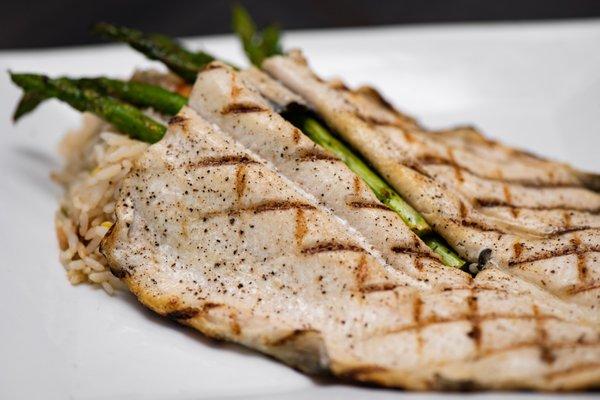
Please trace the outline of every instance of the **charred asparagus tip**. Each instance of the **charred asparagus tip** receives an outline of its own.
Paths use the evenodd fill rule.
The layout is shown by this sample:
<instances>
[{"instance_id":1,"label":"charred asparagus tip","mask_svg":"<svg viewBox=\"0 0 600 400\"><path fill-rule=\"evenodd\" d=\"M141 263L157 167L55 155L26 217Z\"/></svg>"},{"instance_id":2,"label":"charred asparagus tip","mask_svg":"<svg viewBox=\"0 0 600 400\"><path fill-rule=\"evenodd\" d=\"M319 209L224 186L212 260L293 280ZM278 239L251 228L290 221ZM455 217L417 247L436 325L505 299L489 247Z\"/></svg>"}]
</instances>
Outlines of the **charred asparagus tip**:
<instances>
[{"instance_id":1,"label":"charred asparagus tip","mask_svg":"<svg viewBox=\"0 0 600 400\"><path fill-rule=\"evenodd\" d=\"M163 63L172 71L187 81L193 83L199 70L207 64L216 59L211 55L204 52L192 52L184 48L175 40L163 35L155 34L147 34L143 32L129 28L105 23L100 23L92 26L92 33L102 36L109 39L121 42L126 43L136 50L140 52L150 59L159 61Z\"/></svg>"}]
</instances>

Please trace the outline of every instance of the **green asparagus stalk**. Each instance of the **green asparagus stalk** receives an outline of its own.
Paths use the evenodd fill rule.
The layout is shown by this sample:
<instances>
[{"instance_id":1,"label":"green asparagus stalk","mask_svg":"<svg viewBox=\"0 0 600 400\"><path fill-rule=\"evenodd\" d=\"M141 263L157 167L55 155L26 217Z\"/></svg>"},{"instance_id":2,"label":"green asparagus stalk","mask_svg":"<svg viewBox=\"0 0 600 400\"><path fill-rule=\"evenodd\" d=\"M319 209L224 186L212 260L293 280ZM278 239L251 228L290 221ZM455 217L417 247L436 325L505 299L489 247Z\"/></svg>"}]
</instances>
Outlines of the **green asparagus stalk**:
<instances>
[{"instance_id":1,"label":"green asparagus stalk","mask_svg":"<svg viewBox=\"0 0 600 400\"><path fill-rule=\"evenodd\" d=\"M90 89L102 94L117 98L125 102L141 107L151 107L164 114L173 115L177 113L187 102L187 98L176 93L164 89L158 86L144 83L118 80L103 77L95 78L90 78L74 79L63 77L62 79L76 86L80 89ZM25 92L18 105L13 116L13 120L16 121L25 115L31 112L40 104L49 98L34 92Z\"/></svg>"},{"instance_id":2,"label":"green asparagus stalk","mask_svg":"<svg viewBox=\"0 0 600 400\"><path fill-rule=\"evenodd\" d=\"M278 28L272 25L266 28L261 32L258 31L254 22L249 14L241 5L238 4L233 7L232 14L232 25L234 30L240 38L245 52L252 64L260 67L263 60L273 55L282 53L280 45L280 32Z\"/></svg>"},{"instance_id":3,"label":"green asparagus stalk","mask_svg":"<svg viewBox=\"0 0 600 400\"><path fill-rule=\"evenodd\" d=\"M160 61L164 64L173 72L189 82L193 83L200 68L214 60L214 57L207 53L203 52L192 52L187 50L174 40L165 36L156 34L146 34L140 31L128 28L105 23L99 23L92 28L92 32L112 40L123 42L128 44L133 48L139 51L151 59Z\"/></svg>"},{"instance_id":4,"label":"green asparagus stalk","mask_svg":"<svg viewBox=\"0 0 600 400\"><path fill-rule=\"evenodd\" d=\"M460 268L466 265L466 263L457 253L453 251L447 243L438 235L434 232L421 237L424 243L436 253L440 258L445 265L452 267Z\"/></svg>"},{"instance_id":5,"label":"green asparagus stalk","mask_svg":"<svg viewBox=\"0 0 600 400\"><path fill-rule=\"evenodd\" d=\"M117 98L125 102L130 103L139 107L151 107L160 112L169 115L176 115L187 102L187 98L178 94L155 85L137 82L125 81L101 77L97 78L84 78L71 81L80 88L88 88L109 96Z\"/></svg>"},{"instance_id":6,"label":"green asparagus stalk","mask_svg":"<svg viewBox=\"0 0 600 400\"><path fill-rule=\"evenodd\" d=\"M13 82L24 90L26 94L31 93L44 98L56 98L70 105L81 112L87 111L96 115L115 126L118 130L129 135L130 137L150 143L156 142L162 138L166 130L165 126L148 117L135 107L116 99L99 93L91 89L82 89L66 78L51 79L44 75L16 73L11 72L10 75Z\"/></svg>"},{"instance_id":7,"label":"green asparagus stalk","mask_svg":"<svg viewBox=\"0 0 600 400\"><path fill-rule=\"evenodd\" d=\"M39 105L47 99L47 97L34 92L26 92L22 96L13 114L13 122L16 122L20 119L25 115L31 112L36 109L38 105Z\"/></svg>"}]
</instances>

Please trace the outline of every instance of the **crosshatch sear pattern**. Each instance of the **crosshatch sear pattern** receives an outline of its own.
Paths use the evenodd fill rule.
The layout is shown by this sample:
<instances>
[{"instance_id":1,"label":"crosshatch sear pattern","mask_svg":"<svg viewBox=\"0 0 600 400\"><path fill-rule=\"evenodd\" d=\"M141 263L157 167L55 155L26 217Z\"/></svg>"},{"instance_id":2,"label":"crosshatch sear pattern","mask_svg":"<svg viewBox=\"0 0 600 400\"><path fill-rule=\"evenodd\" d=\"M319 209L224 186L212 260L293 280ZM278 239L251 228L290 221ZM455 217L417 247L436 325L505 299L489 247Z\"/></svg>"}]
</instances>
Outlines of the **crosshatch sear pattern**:
<instances>
[{"instance_id":1,"label":"crosshatch sear pattern","mask_svg":"<svg viewBox=\"0 0 600 400\"><path fill-rule=\"evenodd\" d=\"M262 64L266 71L314 108L342 137L362 153L408 201L416 207L436 229L468 260L476 261L481 251L492 249L490 261L494 265L533 283L559 297L578 304L597 314L600 308L600 195L598 191L600 176L579 171L565 164L544 159L535 155L503 145L487 138L472 127L461 127L444 131L430 131L392 107L372 88L350 89L338 81L325 81L315 74L299 52L273 57Z\"/></svg>"},{"instance_id":2,"label":"crosshatch sear pattern","mask_svg":"<svg viewBox=\"0 0 600 400\"><path fill-rule=\"evenodd\" d=\"M123 184L117 208L117 221L101 246L111 268L146 306L163 315L193 327L211 337L237 342L271 355L295 367L311 372L329 371L344 378L416 389L512 388L561 389L590 387L600 380L600 331L597 323L575 305L552 296L524 280L497 269L487 269L479 275L441 289L387 264L381 254L370 248L367 240L266 163L186 107L171 123L165 139L147 149Z\"/></svg>"},{"instance_id":3,"label":"crosshatch sear pattern","mask_svg":"<svg viewBox=\"0 0 600 400\"><path fill-rule=\"evenodd\" d=\"M441 288L466 283L469 276L462 271L450 270L441 263L436 255L409 229L398 215L380 202L370 188L339 159L316 144L276 112L270 105L274 103L281 108L286 106L280 99L298 101L286 88L256 69L239 72L221 62L213 62L199 74L190 98L190 106L205 118L223 128L223 133L242 144L262 158L273 164L279 172L317 199L319 203L328 208L368 239L369 243L379 252L391 266L403 271L420 280ZM237 104L245 104L249 111L242 113L230 112Z\"/></svg>"}]
</instances>

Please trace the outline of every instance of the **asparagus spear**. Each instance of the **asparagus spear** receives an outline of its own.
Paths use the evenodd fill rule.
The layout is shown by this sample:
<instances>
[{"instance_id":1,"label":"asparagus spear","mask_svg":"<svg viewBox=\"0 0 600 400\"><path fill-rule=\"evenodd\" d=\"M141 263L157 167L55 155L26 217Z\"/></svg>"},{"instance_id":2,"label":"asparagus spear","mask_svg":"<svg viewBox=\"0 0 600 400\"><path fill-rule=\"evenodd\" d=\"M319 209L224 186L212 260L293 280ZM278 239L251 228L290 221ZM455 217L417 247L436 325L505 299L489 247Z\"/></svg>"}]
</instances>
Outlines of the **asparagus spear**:
<instances>
[{"instance_id":1,"label":"asparagus spear","mask_svg":"<svg viewBox=\"0 0 600 400\"><path fill-rule=\"evenodd\" d=\"M63 77L63 80L76 86L80 89L91 89L101 94L111 96L140 107L151 107L158 111L168 115L175 115L187 102L187 98L178 94L164 89L158 86L137 82L130 82L102 77L96 78L90 78L74 79ZM40 104L49 98L36 92L25 92L18 105L13 116L13 120L16 121L25 115L31 112Z\"/></svg>"},{"instance_id":2,"label":"asparagus spear","mask_svg":"<svg viewBox=\"0 0 600 400\"><path fill-rule=\"evenodd\" d=\"M165 36L156 34L146 34L140 31L128 28L105 23L99 23L92 28L92 32L110 39L126 43L151 59L160 61L166 65L169 69L189 82L193 82L199 70L205 65L214 60L214 57L207 53L203 52L192 52L187 50L174 40Z\"/></svg>"},{"instance_id":3,"label":"asparagus spear","mask_svg":"<svg viewBox=\"0 0 600 400\"><path fill-rule=\"evenodd\" d=\"M67 103L77 110L92 112L112 124L120 131L127 134L133 138L152 143L156 142L162 138L166 130L165 126L148 117L135 107L116 99L99 93L91 89L81 89L71 81L65 78L51 79L44 75L16 73L10 72L11 78L14 83L24 89L26 93L30 93L45 98L56 98Z\"/></svg>"},{"instance_id":4,"label":"asparagus spear","mask_svg":"<svg viewBox=\"0 0 600 400\"><path fill-rule=\"evenodd\" d=\"M143 83L118 80L102 77L97 78L84 78L71 81L80 88L88 88L109 96L117 98L140 107L151 107L158 111L168 115L172 115L177 114L182 107L187 103L187 98L178 94L154 85Z\"/></svg>"},{"instance_id":5,"label":"asparagus spear","mask_svg":"<svg viewBox=\"0 0 600 400\"><path fill-rule=\"evenodd\" d=\"M249 14L240 4L234 6L232 13L232 25L234 30L240 38L243 44L244 50L252 64L260 67L263 60L273 55L282 53L280 46L280 33L278 28L274 26L267 27L262 32L258 32L256 26Z\"/></svg>"},{"instance_id":6,"label":"asparagus spear","mask_svg":"<svg viewBox=\"0 0 600 400\"><path fill-rule=\"evenodd\" d=\"M451 267L461 268L467 265L465 261L453 250L451 248L445 241L443 238L434 232L430 233L420 237L426 245L432 249L441 259L444 264Z\"/></svg>"},{"instance_id":7,"label":"asparagus spear","mask_svg":"<svg viewBox=\"0 0 600 400\"><path fill-rule=\"evenodd\" d=\"M21 98L13 114L13 122L15 122L22 118L25 115L31 112L37 108L37 106L48 98L35 92L28 92L26 91Z\"/></svg>"}]
</instances>

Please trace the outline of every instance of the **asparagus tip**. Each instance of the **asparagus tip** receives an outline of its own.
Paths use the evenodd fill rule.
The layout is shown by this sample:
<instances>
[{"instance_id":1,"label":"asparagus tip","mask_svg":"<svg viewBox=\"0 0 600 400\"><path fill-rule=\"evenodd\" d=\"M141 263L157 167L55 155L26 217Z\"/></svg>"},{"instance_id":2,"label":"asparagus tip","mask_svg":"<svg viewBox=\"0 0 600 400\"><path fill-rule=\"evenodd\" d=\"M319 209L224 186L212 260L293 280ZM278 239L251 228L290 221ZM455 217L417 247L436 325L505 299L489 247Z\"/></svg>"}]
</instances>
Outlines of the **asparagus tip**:
<instances>
[{"instance_id":1,"label":"asparagus tip","mask_svg":"<svg viewBox=\"0 0 600 400\"><path fill-rule=\"evenodd\" d=\"M102 21L100 22L92 23L89 28L89 31L93 34L99 35L103 36L104 35L111 30L112 30L116 27L115 26L109 23Z\"/></svg>"}]
</instances>

